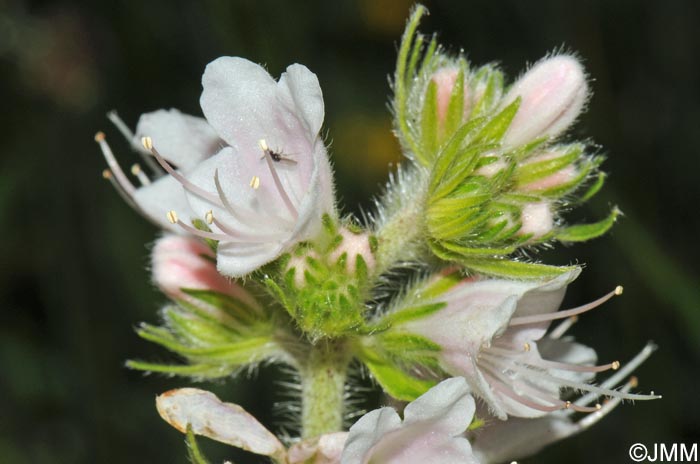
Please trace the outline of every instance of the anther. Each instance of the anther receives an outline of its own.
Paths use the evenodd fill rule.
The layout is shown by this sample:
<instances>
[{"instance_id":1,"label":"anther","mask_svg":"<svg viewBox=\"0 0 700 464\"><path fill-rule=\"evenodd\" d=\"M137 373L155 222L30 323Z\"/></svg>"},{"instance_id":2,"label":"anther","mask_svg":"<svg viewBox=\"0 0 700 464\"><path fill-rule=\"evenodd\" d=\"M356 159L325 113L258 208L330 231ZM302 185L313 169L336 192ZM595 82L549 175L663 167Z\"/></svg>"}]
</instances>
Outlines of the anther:
<instances>
[{"instance_id":1,"label":"anther","mask_svg":"<svg viewBox=\"0 0 700 464\"><path fill-rule=\"evenodd\" d=\"M94 140L99 143L105 140L105 136L104 132L100 131L96 133L94 137Z\"/></svg>"},{"instance_id":2,"label":"anther","mask_svg":"<svg viewBox=\"0 0 700 464\"><path fill-rule=\"evenodd\" d=\"M631 378L630 376L629 382L628 382L631 387L632 388L636 388L638 385L638 379L636 376L632 376Z\"/></svg>"},{"instance_id":3,"label":"anther","mask_svg":"<svg viewBox=\"0 0 700 464\"><path fill-rule=\"evenodd\" d=\"M153 143L151 137L145 136L141 138L141 140L142 144L145 149L151 151L153 148Z\"/></svg>"},{"instance_id":4,"label":"anther","mask_svg":"<svg viewBox=\"0 0 700 464\"><path fill-rule=\"evenodd\" d=\"M564 405L565 410L566 409L570 409L572 405L571 401L566 401Z\"/></svg>"},{"instance_id":5,"label":"anther","mask_svg":"<svg viewBox=\"0 0 700 464\"><path fill-rule=\"evenodd\" d=\"M267 144L265 139L260 139L258 143L260 148L264 151L266 152L269 150L269 146Z\"/></svg>"},{"instance_id":6,"label":"anther","mask_svg":"<svg viewBox=\"0 0 700 464\"><path fill-rule=\"evenodd\" d=\"M624 290L623 286L618 285L615 289L614 292L615 295L618 296L622 295Z\"/></svg>"},{"instance_id":7,"label":"anther","mask_svg":"<svg viewBox=\"0 0 700 464\"><path fill-rule=\"evenodd\" d=\"M259 188L260 184L260 178L257 176L253 176L250 182L250 187L251 187L256 190Z\"/></svg>"},{"instance_id":8,"label":"anther","mask_svg":"<svg viewBox=\"0 0 700 464\"><path fill-rule=\"evenodd\" d=\"M529 352L531 349L531 347L529 343L524 343L523 348L525 352Z\"/></svg>"},{"instance_id":9,"label":"anther","mask_svg":"<svg viewBox=\"0 0 700 464\"><path fill-rule=\"evenodd\" d=\"M107 180L111 179L112 178L112 174L110 170L108 169L104 169L102 172L102 177Z\"/></svg>"},{"instance_id":10,"label":"anther","mask_svg":"<svg viewBox=\"0 0 700 464\"><path fill-rule=\"evenodd\" d=\"M598 410L602 409L602 405L600 403L596 403L598 404L594 404L596 405L594 406L596 410Z\"/></svg>"},{"instance_id":11,"label":"anther","mask_svg":"<svg viewBox=\"0 0 700 464\"><path fill-rule=\"evenodd\" d=\"M212 224L214 220L214 217L212 209L205 214L205 220L207 223L208 224Z\"/></svg>"},{"instance_id":12,"label":"anther","mask_svg":"<svg viewBox=\"0 0 700 464\"><path fill-rule=\"evenodd\" d=\"M172 210L167 213L167 217L170 223L175 224L178 222L178 217L175 211L173 210Z\"/></svg>"},{"instance_id":13,"label":"anther","mask_svg":"<svg viewBox=\"0 0 700 464\"><path fill-rule=\"evenodd\" d=\"M620 367L620 362L616 360L611 363L611 369L614 370L618 370Z\"/></svg>"}]
</instances>

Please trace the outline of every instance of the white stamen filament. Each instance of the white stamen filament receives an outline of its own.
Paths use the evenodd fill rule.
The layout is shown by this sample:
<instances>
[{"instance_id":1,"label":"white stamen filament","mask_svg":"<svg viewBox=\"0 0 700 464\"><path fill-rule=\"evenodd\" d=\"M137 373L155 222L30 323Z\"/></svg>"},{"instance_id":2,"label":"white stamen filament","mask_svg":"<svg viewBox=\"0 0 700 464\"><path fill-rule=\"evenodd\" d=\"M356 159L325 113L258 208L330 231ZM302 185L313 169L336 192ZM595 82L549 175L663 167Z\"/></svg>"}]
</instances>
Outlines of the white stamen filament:
<instances>
[{"instance_id":1,"label":"white stamen filament","mask_svg":"<svg viewBox=\"0 0 700 464\"><path fill-rule=\"evenodd\" d=\"M572 309L555 312L527 316L515 317L511 319L509 326L513 326L530 324L550 321L574 316L591 310L599 306L607 301L614 296L621 294L618 289L623 288L618 286L615 290L592 302Z\"/></svg>"},{"instance_id":2,"label":"white stamen filament","mask_svg":"<svg viewBox=\"0 0 700 464\"><path fill-rule=\"evenodd\" d=\"M227 235L214 233L200 230L181 221L178 217L175 211L170 210L167 214L167 219L173 224L177 225L189 233L203 238L219 241L230 241L231 237Z\"/></svg>"},{"instance_id":3,"label":"white stamen filament","mask_svg":"<svg viewBox=\"0 0 700 464\"><path fill-rule=\"evenodd\" d=\"M266 243L279 237L279 235L274 235L254 234L256 235L246 234L232 229L220 221L214 216L213 211L209 211L205 217L209 224L213 224L221 230L225 234L231 237L245 240L250 242L259 243Z\"/></svg>"},{"instance_id":4,"label":"white stamen filament","mask_svg":"<svg viewBox=\"0 0 700 464\"><path fill-rule=\"evenodd\" d=\"M132 197L128 194L116 180L112 173L109 169L104 169L102 173L103 178L109 181L113 187L124 201L131 207L138 212L143 213L142 209L134 202Z\"/></svg>"},{"instance_id":5,"label":"white stamen filament","mask_svg":"<svg viewBox=\"0 0 700 464\"><path fill-rule=\"evenodd\" d=\"M137 151L143 160L157 177L162 175L162 171L154 161L147 155L148 151L144 151L143 147L136 142L136 138L134 134L130 129L118 115L116 111L112 110L107 113L107 117L127 140L134 150Z\"/></svg>"},{"instance_id":6,"label":"white stamen filament","mask_svg":"<svg viewBox=\"0 0 700 464\"><path fill-rule=\"evenodd\" d=\"M138 179L142 186L145 186L150 185L151 181L150 180L145 173L144 173L139 164L134 164L131 168L131 173Z\"/></svg>"},{"instance_id":7,"label":"white stamen filament","mask_svg":"<svg viewBox=\"0 0 700 464\"><path fill-rule=\"evenodd\" d=\"M295 221L298 217L298 213L282 184L273 162L268 145L263 138L259 142L260 147L263 151L265 155L265 159L276 187L285 205L290 212Z\"/></svg>"},{"instance_id":8,"label":"white stamen filament","mask_svg":"<svg viewBox=\"0 0 700 464\"><path fill-rule=\"evenodd\" d=\"M166 172L167 172L179 182L189 191L198 196L216 205L223 206L217 196L199 187L191 182L181 174L172 168L166 160L162 157L154 146L151 137L142 137L142 143L145 149L149 150Z\"/></svg>"},{"instance_id":9,"label":"white stamen filament","mask_svg":"<svg viewBox=\"0 0 700 464\"><path fill-rule=\"evenodd\" d=\"M105 159L114 176L121 187L129 196L134 196L135 188L124 173L117 161L111 149L107 143L103 132L98 132L95 136L95 140L99 145Z\"/></svg>"},{"instance_id":10,"label":"white stamen filament","mask_svg":"<svg viewBox=\"0 0 700 464\"><path fill-rule=\"evenodd\" d=\"M559 339L568 331L570 327L578 321L578 316L573 316L568 318L555 327L548 335L548 338L553 339Z\"/></svg>"},{"instance_id":11,"label":"white stamen filament","mask_svg":"<svg viewBox=\"0 0 700 464\"><path fill-rule=\"evenodd\" d=\"M535 368L564 370L578 372L603 372L609 370L615 370L619 369L620 365L619 361L614 361L608 364L596 366L590 366L557 362L531 356L521 360L517 357L522 354L509 350L493 346L481 352L486 355L493 355L501 358L512 359L513 361L525 366L530 366Z\"/></svg>"}]
</instances>

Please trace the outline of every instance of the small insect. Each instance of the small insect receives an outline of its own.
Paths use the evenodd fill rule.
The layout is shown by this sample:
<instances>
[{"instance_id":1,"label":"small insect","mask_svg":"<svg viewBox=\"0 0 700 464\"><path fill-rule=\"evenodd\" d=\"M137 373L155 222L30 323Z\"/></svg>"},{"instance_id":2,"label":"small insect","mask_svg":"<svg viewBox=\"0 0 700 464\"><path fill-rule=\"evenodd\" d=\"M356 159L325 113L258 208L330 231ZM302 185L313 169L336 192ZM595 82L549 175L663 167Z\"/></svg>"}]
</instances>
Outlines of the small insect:
<instances>
[{"instance_id":1,"label":"small insect","mask_svg":"<svg viewBox=\"0 0 700 464\"><path fill-rule=\"evenodd\" d=\"M263 156L259 159L263 159L267 155L269 155L271 159L275 162L282 162L290 164L297 164L297 161L287 156L283 153L277 152L271 149L267 144L265 140L260 140L259 144L261 149L263 150Z\"/></svg>"}]
</instances>

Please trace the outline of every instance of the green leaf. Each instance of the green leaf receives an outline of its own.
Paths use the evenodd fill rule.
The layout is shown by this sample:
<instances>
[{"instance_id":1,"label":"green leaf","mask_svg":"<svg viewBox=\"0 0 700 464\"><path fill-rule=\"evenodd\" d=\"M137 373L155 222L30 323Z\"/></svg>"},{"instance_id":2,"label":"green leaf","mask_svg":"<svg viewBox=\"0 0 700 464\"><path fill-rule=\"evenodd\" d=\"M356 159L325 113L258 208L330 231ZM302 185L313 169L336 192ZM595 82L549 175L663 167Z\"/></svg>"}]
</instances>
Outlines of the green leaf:
<instances>
[{"instance_id":1,"label":"green leaf","mask_svg":"<svg viewBox=\"0 0 700 464\"><path fill-rule=\"evenodd\" d=\"M462 125L462 121L464 114L464 64L462 59L459 65L461 65L456 79L448 105L447 112L444 123L444 134L452 134Z\"/></svg>"},{"instance_id":2,"label":"green leaf","mask_svg":"<svg viewBox=\"0 0 700 464\"><path fill-rule=\"evenodd\" d=\"M191 425L188 424L187 428L186 437L186 442L188 449L188 456L192 464L210 464L210 463L200 450L196 441L195 434L193 433Z\"/></svg>"},{"instance_id":3,"label":"green leaf","mask_svg":"<svg viewBox=\"0 0 700 464\"><path fill-rule=\"evenodd\" d=\"M249 305L240 300L229 295L209 290L195 289L190 289L182 288L182 292L207 304L222 310L235 319L244 323L252 323L259 319L260 313L259 309Z\"/></svg>"},{"instance_id":4,"label":"green leaf","mask_svg":"<svg viewBox=\"0 0 700 464\"><path fill-rule=\"evenodd\" d=\"M195 364L173 365L164 364L135 360L129 360L125 363L127 368L142 371L154 373L160 373L170 375L185 376L189 377L214 379L224 377L231 375L231 370L220 365L202 364Z\"/></svg>"},{"instance_id":5,"label":"green leaf","mask_svg":"<svg viewBox=\"0 0 700 464\"><path fill-rule=\"evenodd\" d=\"M473 143L486 142L500 142L510 125L520 105L521 100L519 96L518 98L505 108L488 122L474 138Z\"/></svg>"},{"instance_id":6,"label":"green leaf","mask_svg":"<svg viewBox=\"0 0 700 464\"><path fill-rule=\"evenodd\" d=\"M564 154L553 158L540 161L529 162L521 166L517 171L517 185L520 187L545 178L558 172L576 162L582 155L584 148L582 145L574 145L567 150Z\"/></svg>"},{"instance_id":7,"label":"green leaf","mask_svg":"<svg viewBox=\"0 0 700 464\"><path fill-rule=\"evenodd\" d=\"M560 230L555 233L555 238L562 242L580 242L589 240L600 236L607 232L614 224L621 212L617 207L614 207L608 216L604 220L589 224L577 224Z\"/></svg>"},{"instance_id":8,"label":"green leaf","mask_svg":"<svg viewBox=\"0 0 700 464\"><path fill-rule=\"evenodd\" d=\"M476 74L473 80L477 84L486 80L483 96L476 103L472 113L472 118L482 116L489 111L500 98L502 94L503 86L503 74L499 71L487 65L481 68ZM474 87L472 91L477 91Z\"/></svg>"},{"instance_id":9,"label":"green leaf","mask_svg":"<svg viewBox=\"0 0 700 464\"><path fill-rule=\"evenodd\" d=\"M422 149L421 158L431 163L436 156L438 141L437 97L437 85L432 79L428 85L423 104L421 119L421 147Z\"/></svg>"},{"instance_id":10,"label":"green leaf","mask_svg":"<svg viewBox=\"0 0 700 464\"><path fill-rule=\"evenodd\" d=\"M391 365L384 361L379 359L371 359L368 357L363 357L363 361L375 379L390 396L403 401L412 401L434 386L438 382L427 380L419 379L410 375L398 367Z\"/></svg>"},{"instance_id":11,"label":"green leaf","mask_svg":"<svg viewBox=\"0 0 700 464\"><path fill-rule=\"evenodd\" d=\"M579 199L577 203L584 203L590 199L598 193L603 186L605 182L607 176L605 172L600 172L596 179L593 183Z\"/></svg>"},{"instance_id":12,"label":"green leaf","mask_svg":"<svg viewBox=\"0 0 700 464\"><path fill-rule=\"evenodd\" d=\"M399 309L388 314L379 322L393 325L402 323L428 316L444 308L447 304L444 302L437 302L439 303L426 304Z\"/></svg>"},{"instance_id":13,"label":"green leaf","mask_svg":"<svg viewBox=\"0 0 700 464\"><path fill-rule=\"evenodd\" d=\"M382 348L391 353L399 358L410 358L412 352L432 352L441 351L440 345L426 338L419 335L404 333L398 333L389 331L383 333L380 337L380 341Z\"/></svg>"},{"instance_id":14,"label":"green leaf","mask_svg":"<svg viewBox=\"0 0 700 464\"><path fill-rule=\"evenodd\" d=\"M498 277L521 279L525 280L551 278L558 276L575 268L575 266L554 266L535 263L529 263L504 259L466 259L460 262L469 269L482 274Z\"/></svg>"}]
</instances>

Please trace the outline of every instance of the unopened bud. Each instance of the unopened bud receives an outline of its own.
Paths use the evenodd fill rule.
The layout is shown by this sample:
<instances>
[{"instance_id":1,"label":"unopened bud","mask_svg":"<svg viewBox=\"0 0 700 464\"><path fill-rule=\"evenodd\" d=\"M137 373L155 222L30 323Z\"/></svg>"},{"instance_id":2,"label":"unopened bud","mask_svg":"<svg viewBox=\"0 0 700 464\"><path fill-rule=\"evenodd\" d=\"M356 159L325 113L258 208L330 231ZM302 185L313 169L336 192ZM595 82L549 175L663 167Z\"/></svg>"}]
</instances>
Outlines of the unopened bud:
<instances>
[{"instance_id":1,"label":"unopened bud","mask_svg":"<svg viewBox=\"0 0 700 464\"><path fill-rule=\"evenodd\" d=\"M522 226L517 234L526 235L532 234L533 239L539 238L551 232L554 226L554 219L550 204L546 202L540 202L538 203L529 203L523 206L521 214L521 220Z\"/></svg>"},{"instance_id":2,"label":"unopened bud","mask_svg":"<svg viewBox=\"0 0 700 464\"><path fill-rule=\"evenodd\" d=\"M506 96L504 101L507 106L520 96L521 100L519 108L503 140L506 146L513 147L521 145L543 136L555 137L568 128L578 116L587 100L588 88L583 68L577 59L568 55L559 55L539 62L516 82Z\"/></svg>"},{"instance_id":3,"label":"unopened bud","mask_svg":"<svg viewBox=\"0 0 700 464\"><path fill-rule=\"evenodd\" d=\"M447 115L450 101L452 97L455 86L459 73L458 68L444 68L439 70L433 75L432 80L436 85L436 89L437 117L439 122L443 124ZM471 110L471 101L468 87L465 82L464 89L464 95L463 120L466 120Z\"/></svg>"},{"instance_id":4,"label":"unopened bud","mask_svg":"<svg viewBox=\"0 0 700 464\"><path fill-rule=\"evenodd\" d=\"M575 179L578 173L574 163L572 163L552 173L534 180L526 180L522 183L519 182L518 190L526 192L542 191L558 187L567 184ZM566 156L566 153L561 153L553 151L537 155L520 164L518 168L526 169L536 163L541 163L556 159L562 156Z\"/></svg>"},{"instance_id":5,"label":"unopened bud","mask_svg":"<svg viewBox=\"0 0 700 464\"><path fill-rule=\"evenodd\" d=\"M335 262L345 253L347 257L346 265L349 273L354 274L357 270L357 264L359 257L363 260L369 271L375 267L375 259L370 247L369 235L366 233L356 234L345 228L340 229L343 240L337 248L333 251L329 257L331 262Z\"/></svg>"}]
</instances>

